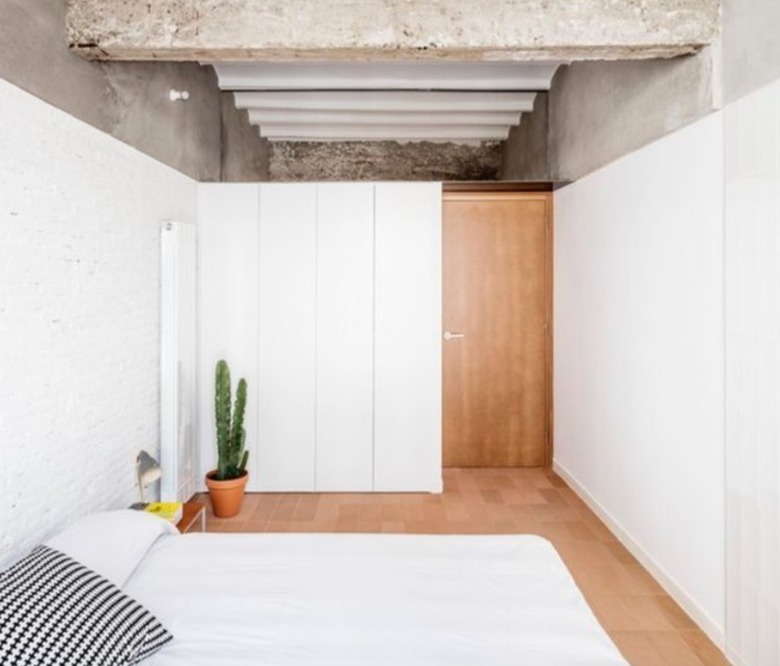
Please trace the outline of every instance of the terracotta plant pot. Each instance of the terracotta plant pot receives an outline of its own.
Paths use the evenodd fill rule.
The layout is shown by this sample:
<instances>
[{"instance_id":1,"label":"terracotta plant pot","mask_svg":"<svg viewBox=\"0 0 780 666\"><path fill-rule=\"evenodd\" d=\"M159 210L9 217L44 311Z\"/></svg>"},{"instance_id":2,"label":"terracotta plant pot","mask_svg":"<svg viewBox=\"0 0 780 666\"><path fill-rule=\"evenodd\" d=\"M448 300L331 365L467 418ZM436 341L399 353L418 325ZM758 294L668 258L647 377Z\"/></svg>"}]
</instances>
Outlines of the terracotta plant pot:
<instances>
[{"instance_id":1,"label":"terracotta plant pot","mask_svg":"<svg viewBox=\"0 0 780 666\"><path fill-rule=\"evenodd\" d=\"M213 478L216 474L216 470L213 470L206 474L205 480L209 493L214 515L217 517L226 518L232 517L238 514L241 508L248 479L248 472L244 472L243 475L237 478L228 480L217 480Z\"/></svg>"}]
</instances>

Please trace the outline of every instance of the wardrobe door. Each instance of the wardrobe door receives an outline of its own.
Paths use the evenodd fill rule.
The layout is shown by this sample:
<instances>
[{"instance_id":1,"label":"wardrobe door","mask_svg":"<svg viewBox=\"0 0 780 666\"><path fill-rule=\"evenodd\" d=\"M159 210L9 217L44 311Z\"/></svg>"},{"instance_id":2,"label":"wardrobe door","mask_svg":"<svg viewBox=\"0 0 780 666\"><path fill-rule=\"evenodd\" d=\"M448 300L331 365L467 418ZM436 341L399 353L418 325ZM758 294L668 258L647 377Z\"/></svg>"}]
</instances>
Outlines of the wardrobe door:
<instances>
[{"instance_id":1,"label":"wardrobe door","mask_svg":"<svg viewBox=\"0 0 780 666\"><path fill-rule=\"evenodd\" d=\"M316 478L316 490L321 491L371 491L373 487L373 421L374 189L373 184L318 184L317 248Z\"/></svg>"},{"instance_id":2,"label":"wardrobe door","mask_svg":"<svg viewBox=\"0 0 780 666\"><path fill-rule=\"evenodd\" d=\"M249 490L258 490L257 461L258 446L256 397L258 393L257 358L257 294L258 201L259 187L254 184L200 184L199 191L197 293L198 345L198 437L200 444L201 470L203 474L216 467L216 431L214 410L215 368L218 359L228 360L234 385L242 375L248 382L249 399L246 407L245 424L247 447L250 451L249 465Z\"/></svg>"},{"instance_id":3,"label":"wardrobe door","mask_svg":"<svg viewBox=\"0 0 780 666\"><path fill-rule=\"evenodd\" d=\"M419 184L377 184L375 194L375 377L374 488L378 491L441 491L441 425L442 403L441 372L441 320L442 298L441 257L441 188L439 184L423 183Z\"/></svg>"},{"instance_id":4,"label":"wardrobe door","mask_svg":"<svg viewBox=\"0 0 780 666\"><path fill-rule=\"evenodd\" d=\"M309 184L265 184L260 187L258 275L259 281L258 314L258 384L256 397L258 408L258 441L250 455L256 455L260 490L268 491L315 491L315 367L316 313L316 186Z\"/></svg>"}]
</instances>

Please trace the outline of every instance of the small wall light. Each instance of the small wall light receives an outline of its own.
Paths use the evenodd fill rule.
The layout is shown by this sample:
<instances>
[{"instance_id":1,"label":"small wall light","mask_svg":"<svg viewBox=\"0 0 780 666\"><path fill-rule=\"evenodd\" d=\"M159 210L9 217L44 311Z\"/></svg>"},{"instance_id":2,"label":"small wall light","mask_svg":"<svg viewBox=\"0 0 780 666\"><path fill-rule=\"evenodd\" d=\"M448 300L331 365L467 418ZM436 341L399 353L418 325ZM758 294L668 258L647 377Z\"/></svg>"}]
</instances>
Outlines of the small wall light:
<instances>
[{"instance_id":1,"label":"small wall light","mask_svg":"<svg viewBox=\"0 0 780 666\"><path fill-rule=\"evenodd\" d=\"M179 90L171 89L169 92L169 97L171 102L181 101L185 101L189 99L190 95L189 91L183 90Z\"/></svg>"}]
</instances>

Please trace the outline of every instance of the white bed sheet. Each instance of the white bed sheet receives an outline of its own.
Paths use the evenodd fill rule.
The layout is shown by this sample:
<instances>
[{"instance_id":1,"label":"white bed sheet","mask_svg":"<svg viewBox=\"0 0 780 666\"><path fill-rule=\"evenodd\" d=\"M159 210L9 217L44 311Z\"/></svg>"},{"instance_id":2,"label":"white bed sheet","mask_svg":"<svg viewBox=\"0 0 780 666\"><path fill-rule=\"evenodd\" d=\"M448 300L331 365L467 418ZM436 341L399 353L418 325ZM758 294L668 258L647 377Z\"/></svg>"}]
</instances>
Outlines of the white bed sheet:
<instances>
[{"instance_id":1,"label":"white bed sheet","mask_svg":"<svg viewBox=\"0 0 780 666\"><path fill-rule=\"evenodd\" d=\"M551 543L535 536L443 536L359 534L195 534L160 538L125 585L126 592L151 609L174 636L173 643L145 662L145 666L300 666L305 665L418 666L535 666L626 664L593 615Z\"/></svg>"}]
</instances>

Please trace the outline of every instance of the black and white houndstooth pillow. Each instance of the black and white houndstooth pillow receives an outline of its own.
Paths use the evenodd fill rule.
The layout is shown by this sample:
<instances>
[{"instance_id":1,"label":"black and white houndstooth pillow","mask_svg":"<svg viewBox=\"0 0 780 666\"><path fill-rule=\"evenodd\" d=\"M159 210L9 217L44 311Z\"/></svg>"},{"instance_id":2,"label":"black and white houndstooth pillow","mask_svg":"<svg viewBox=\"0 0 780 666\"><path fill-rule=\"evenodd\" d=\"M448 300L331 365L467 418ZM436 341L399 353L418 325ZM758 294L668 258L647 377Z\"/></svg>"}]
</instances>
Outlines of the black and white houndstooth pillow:
<instances>
[{"instance_id":1,"label":"black and white houndstooth pillow","mask_svg":"<svg viewBox=\"0 0 780 666\"><path fill-rule=\"evenodd\" d=\"M173 638L152 614L110 582L62 553L46 546L39 546L29 555L6 571L0 572L0 663L4 666L114 666L136 664L164 646Z\"/></svg>"}]
</instances>

